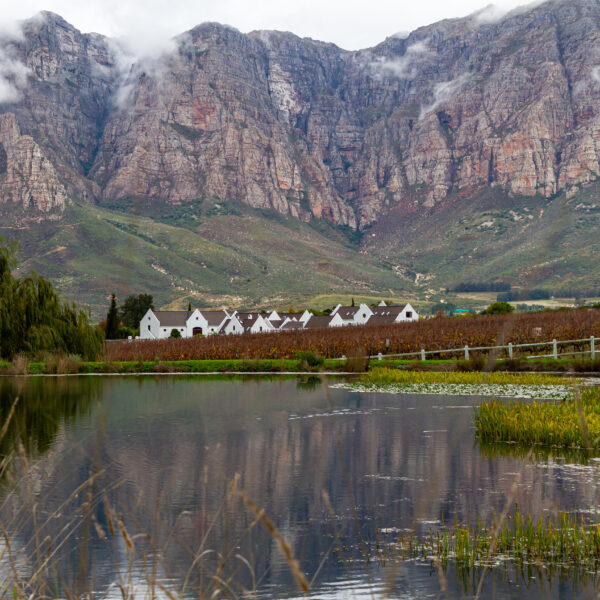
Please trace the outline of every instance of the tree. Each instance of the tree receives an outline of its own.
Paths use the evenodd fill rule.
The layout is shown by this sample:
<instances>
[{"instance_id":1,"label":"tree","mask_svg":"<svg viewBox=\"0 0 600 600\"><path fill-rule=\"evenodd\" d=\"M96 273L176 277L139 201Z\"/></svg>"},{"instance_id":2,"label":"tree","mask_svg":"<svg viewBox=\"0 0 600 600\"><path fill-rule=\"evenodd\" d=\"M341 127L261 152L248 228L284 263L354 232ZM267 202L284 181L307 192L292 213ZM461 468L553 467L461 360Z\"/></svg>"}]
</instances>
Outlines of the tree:
<instances>
[{"instance_id":1,"label":"tree","mask_svg":"<svg viewBox=\"0 0 600 600\"><path fill-rule=\"evenodd\" d=\"M483 313L484 314L492 315L497 314L508 314L513 312L515 308L514 306L506 302L495 302L487 307Z\"/></svg>"},{"instance_id":2,"label":"tree","mask_svg":"<svg viewBox=\"0 0 600 600\"><path fill-rule=\"evenodd\" d=\"M188 307L187 310L188 312L192 312L192 308L190 300L188 303Z\"/></svg>"},{"instance_id":3,"label":"tree","mask_svg":"<svg viewBox=\"0 0 600 600\"><path fill-rule=\"evenodd\" d=\"M175 328L173 328L170 333L170 338L181 338L181 334L179 330Z\"/></svg>"},{"instance_id":4,"label":"tree","mask_svg":"<svg viewBox=\"0 0 600 600\"><path fill-rule=\"evenodd\" d=\"M5 245L0 238L0 357L11 359L20 352L35 356L44 351L59 354L77 354L86 359L94 360L102 344L102 334L100 330L89 323L89 313L79 308L73 303L67 303L62 301L48 280L34 273L28 276L17 279L13 277L10 269L17 265L16 256L17 247L13 245Z\"/></svg>"},{"instance_id":5,"label":"tree","mask_svg":"<svg viewBox=\"0 0 600 600\"><path fill-rule=\"evenodd\" d=\"M111 297L111 301L107 315L106 320L105 336L107 340L110 339L118 339L119 335L119 331L120 321L116 301L116 297L114 292Z\"/></svg>"},{"instance_id":6,"label":"tree","mask_svg":"<svg viewBox=\"0 0 600 600\"><path fill-rule=\"evenodd\" d=\"M134 330L139 328L140 322L145 314L150 309L154 310L153 300L153 296L149 294L139 294L138 296L132 295L128 296L121 306L119 311L120 319L124 326Z\"/></svg>"},{"instance_id":7,"label":"tree","mask_svg":"<svg viewBox=\"0 0 600 600\"><path fill-rule=\"evenodd\" d=\"M354 307L355 307L355 301L353 297L351 301L351 306Z\"/></svg>"}]
</instances>

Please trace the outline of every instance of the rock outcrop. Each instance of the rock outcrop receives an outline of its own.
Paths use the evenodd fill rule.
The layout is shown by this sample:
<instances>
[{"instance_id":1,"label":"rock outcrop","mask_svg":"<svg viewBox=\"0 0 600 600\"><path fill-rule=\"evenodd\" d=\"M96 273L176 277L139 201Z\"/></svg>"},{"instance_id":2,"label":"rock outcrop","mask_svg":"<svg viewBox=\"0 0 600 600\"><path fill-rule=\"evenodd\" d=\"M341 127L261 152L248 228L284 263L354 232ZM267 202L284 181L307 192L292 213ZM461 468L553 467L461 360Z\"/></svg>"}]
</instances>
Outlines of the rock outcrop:
<instances>
[{"instance_id":1,"label":"rock outcrop","mask_svg":"<svg viewBox=\"0 0 600 600\"><path fill-rule=\"evenodd\" d=\"M69 196L98 203L138 198L166 204L192 203L200 198L233 200L307 220L317 217L354 228L366 228L393 207L412 212L441 202L452 193L467 199L484 186L500 186L515 196L553 196L564 190L570 195L600 176L600 3L595 0L551 0L539 6L509 14L498 22L486 22L482 15L442 22L417 30L405 38L391 37L372 49L353 52L281 32L242 33L213 23L199 26L175 39L176 50L157 59L138 60L123 70L123 56L102 36L82 34L58 17L47 12L23 25L23 39L4 42L2 49L28 68L27 84L19 88L20 99L0 106L0 111L15 113L22 131L33 138L59 174Z\"/></svg>"},{"instance_id":2,"label":"rock outcrop","mask_svg":"<svg viewBox=\"0 0 600 600\"><path fill-rule=\"evenodd\" d=\"M31 136L21 136L15 115L7 113L0 115L0 202L18 202L25 208L34 208L43 212L48 212L53 209L63 210L68 198L65 188L60 182L54 167Z\"/></svg>"}]
</instances>

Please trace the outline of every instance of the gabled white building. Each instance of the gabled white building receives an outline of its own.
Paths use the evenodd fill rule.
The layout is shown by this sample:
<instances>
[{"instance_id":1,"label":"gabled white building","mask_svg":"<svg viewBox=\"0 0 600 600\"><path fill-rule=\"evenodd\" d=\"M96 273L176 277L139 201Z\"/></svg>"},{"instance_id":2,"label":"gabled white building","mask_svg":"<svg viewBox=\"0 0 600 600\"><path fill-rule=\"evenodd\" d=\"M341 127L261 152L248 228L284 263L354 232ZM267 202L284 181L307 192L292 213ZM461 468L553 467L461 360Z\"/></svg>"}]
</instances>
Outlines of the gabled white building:
<instances>
[{"instance_id":1,"label":"gabled white building","mask_svg":"<svg viewBox=\"0 0 600 600\"><path fill-rule=\"evenodd\" d=\"M266 315L259 313L252 313L236 312L235 315L238 318L242 325L245 333L264 333L277 330L276 328L269 320Z\"/></svg>"},{"instance_id":2,"label":"gabled white building","mask_svg":"<svg viewBox=\"0 0 600 600\"><path fill-rule=\"evenodd\" d=\"M220 333L227 335L240 335L244 333L244 328L241 322L235 314L225 320L225 322L221 328Z\"/></svg>"},{"instance_id":3,"label":"gabled white building","mask_svg":"<svg viewBox=\"0 0 600 600\"><path fill-rule=\"evenodd\" d=\"M194 334L208 335L220 333L222 328L229 317L229 315L224 310L216 311L203 310L201 311L195 311L197 317L194 322Z\"/></svg>"},{"instance_id":4,"label":"gabled white building","mask_svg":"<svg viewBox=\"0 0 600 600\"><path fill-rule=\"evenodd\" d=\"M419 321L419 315L411 305L408 302L406 305L396 306L382 306L372 309L372 315L367 322L370 324L378 322L382 323L386 322L395 323Z\"/></svg>"},{"instance_id":5,"label":"gabled white building","mask_svg":"<svg viewBox=\"0 0 600 600\"><path fill-rule=\"evenodd\" d=\"M331 314L332 316L337 317L334 326L347 325L362 325L366 323L372 315L373 311L367 304L362 303L358 306L344 306L338 305Z\"/></svg>"},{"instance_id":6,"label":"gabled white building","mask_svg":"<svg viewBox=\"0 0 600 600\"><path fill-rule=\"evenodd\" d=\"M191 337L193 328L193 319L198 311L155 311L149 309L140 322L140 339L164 339L170 337L172 330L177 329L182 337Z\"/></svg>"}]
</instances>

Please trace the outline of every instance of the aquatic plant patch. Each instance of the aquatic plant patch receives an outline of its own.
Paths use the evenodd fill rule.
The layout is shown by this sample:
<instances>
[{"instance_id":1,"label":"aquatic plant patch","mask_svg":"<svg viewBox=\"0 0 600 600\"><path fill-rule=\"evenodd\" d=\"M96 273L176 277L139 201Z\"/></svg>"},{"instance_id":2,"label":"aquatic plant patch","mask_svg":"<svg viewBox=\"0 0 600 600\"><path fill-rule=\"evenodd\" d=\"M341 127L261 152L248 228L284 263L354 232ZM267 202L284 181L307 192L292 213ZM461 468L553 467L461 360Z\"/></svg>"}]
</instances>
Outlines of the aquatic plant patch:
<instances>
[{"instance_id":1,"label":"aquatic plant patch","mask_svg":"<svg viewBox=\"0 0 600 600\"><path fill-rule=\"evenodd\" d=\"M576 392L575 397L563 402L553 403L535 401L531 403L491 401L480 404L476 409L475 417L476 433L479 439L484 442L514 442L529 446L536 444L581 448L600 448L600 389L589 387Z\"/></svg>"},{"instance_id":2,"label":"aquatic plant patch","mask_svg":"<svg viewBox=\"0 0 600 600\"><path fill-rule=\"evenodd\" d=\"M345 389L358 392L372 392L396 394L455 395L465 396L470 395L489 396L508 398L557 400L563 400L571 397L573 390L570 386L550 385L489 384L468 384L434 383L374 384L362 382L358 383L338 383L329 387Z\"/></svg>"},{"instance_id":3,"label":"aquatic plant patch","mask_svg":"<svg viewBox=\"0 0 600 600\"><path fill-rule=\"evenodd\" d=\"M572 384L568 379L548 376L536 373L512 374L498 372L490 373L464 372L426 372L404 371L386 368L377 368L363 376L359 382L337 384L331 387L343 388L361 392L373 392L401 394L477 395L529 399L540 399L563 400L571 397L573 392Z\"/></svg>"},{"instance_id":4,"label":"aquatic plant patch","mask_svg":"<svg viewBox=\"0 0 600 600\"><path fill-rule=\"evenodd\" d=\"M600 525L598 521L586 522L582 516L575 513L560 512L556 517L549 516L545 520L541 515L537 521L520 513L518 507L514 516L509 515L501 524L492 523L490 527L480 524L474 527L463 525L448 527L444 525L439 529L430 531L428 535L420 539L413 535L401 535L393 542L385 544L378 541L377 554L379 561L384 563L393 558L421 560L439 563L443 566L454 560L459 568L468 569L486 566L495 566L510 561L520 564L533 564L549 569L584 569L597 570L600 564Z\"/></svg>"}]
</instances>

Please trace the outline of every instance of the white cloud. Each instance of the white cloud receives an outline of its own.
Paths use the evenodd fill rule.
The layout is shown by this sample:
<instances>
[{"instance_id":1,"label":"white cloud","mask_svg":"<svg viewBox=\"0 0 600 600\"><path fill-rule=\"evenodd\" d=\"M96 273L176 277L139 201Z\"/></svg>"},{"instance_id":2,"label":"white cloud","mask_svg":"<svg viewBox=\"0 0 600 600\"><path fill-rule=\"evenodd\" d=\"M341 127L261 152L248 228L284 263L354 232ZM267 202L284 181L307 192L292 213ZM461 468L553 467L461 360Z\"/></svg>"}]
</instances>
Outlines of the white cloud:
<instances>
[{"instance_id":1,"label":"white cloud","mask_svg":"<svg viewBox=\"0 0 600 600\"><path fill-rule=\"evenodd\" d=\"M436 109L441 105L451 99L455 94L459 92L469 79L469 74L464 74L454 79L449 81L439 83L434 86L433 95L433 102L425 107L422 107L419 119L422 119L426 115Z\"/></svg>"},{"instance_id":2,"label":"white cloud","mask_svg":"<svg viewBox=\"0 0 600 600\"><path fill-rule=\"evenodd\" d=\"M0 29L7 27L16 19L25 19L42 10L52 10L84 32L94 31L126 40L136 55L155 55L170 38L203 22L214 21L231 25L244 32L259 29L274 29L291 31L299 35L336 43L344 48L355 50L375 45L398 30L412 30L445 18L465 17L482 8L485 0L458 0L452 3L445 0L425 0L409 4L395 0L376 0L366 3L362 0L297 0L291 3L278 0L203 0L199 2L184 0L89 0L83 2L72 0L19 0L19 2L4 2L0 16ZM497 0L499 15L522 4L523 0Z\"/></svg>"},{"instance_id":3,"label":"white cloud","mask_svg":"<svg viewBox=\"0 0 600 600\"><path fill-rule=\"evenodd\" d=\"M426 55L431 53L427 46L427 41L418 41L407 48L405 54L400 57L392 59L381 57L376 61L372 62L370 66L379 76L392 76L411 79L415 77L417 70L416 64L420 55Z\"/></svg>"}]
</instances>

